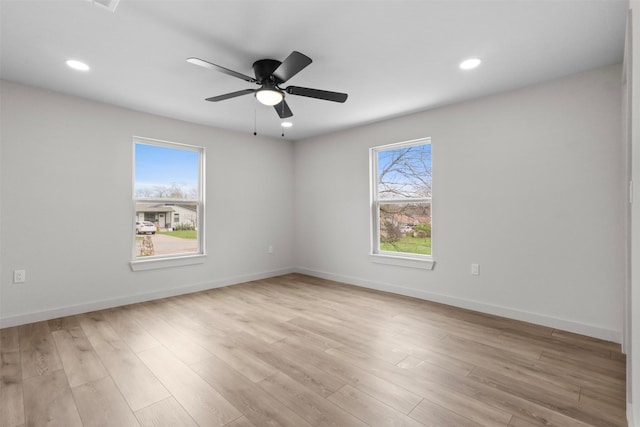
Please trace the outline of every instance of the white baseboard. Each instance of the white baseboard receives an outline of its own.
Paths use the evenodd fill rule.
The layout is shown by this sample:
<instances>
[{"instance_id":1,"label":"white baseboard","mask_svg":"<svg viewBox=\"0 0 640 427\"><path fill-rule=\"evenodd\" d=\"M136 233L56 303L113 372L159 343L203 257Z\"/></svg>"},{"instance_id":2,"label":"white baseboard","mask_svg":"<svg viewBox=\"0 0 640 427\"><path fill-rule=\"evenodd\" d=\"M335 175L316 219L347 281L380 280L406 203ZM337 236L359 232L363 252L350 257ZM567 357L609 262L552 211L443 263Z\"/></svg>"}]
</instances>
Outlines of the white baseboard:
<instances>
[{"instance_id":1,"label":"white baseboard","mask_svg":"<svg viewBox=\"0 0 640 427\"><path fill-rule=\"evenodd\" d=\"M256 280L264 279L294 272L293 268L276 270L224 278L209 282L195 284L142 294L85 303L71 306L67 306L8 317L0 318L0 328L15 326L67 316L127 305L206 290L243 283Z\"/></svg>"},{"instance_id":2,"label":"white baseboard","mask_svg":"<svg viewBox=\"0 0 640 427\"><path fill-rule=\"evenodd\" d=\"M514 309L425 291L402 287L397 285L372 281L364 279L302 268L288 268L278 270L224 278L218 280L142 294L85 303L71 306L67 306L19 315L0 319L0 328L14 326L126 305L195 292L257 280L295 272L354 285L403 295L514 319L589 336L617 343L621 343L621 332L600 328L595 326Z\"/></svg>"},{"instance_id":3,"label":"white baseboard","mask_svg":"<svg viewBox=\"0 0 640 427\"><path fill-rule=\"evenodd\" d=\"M596 326L568 320L491 304L415 289L407 288L393 284L372 281L365 279L313 270L305 268L296 268L296 272L303 274L340 282L421 299L508 318L566 331L617 343L622 343L622 332L601 328Z\"/></svg>"}]
</instances>

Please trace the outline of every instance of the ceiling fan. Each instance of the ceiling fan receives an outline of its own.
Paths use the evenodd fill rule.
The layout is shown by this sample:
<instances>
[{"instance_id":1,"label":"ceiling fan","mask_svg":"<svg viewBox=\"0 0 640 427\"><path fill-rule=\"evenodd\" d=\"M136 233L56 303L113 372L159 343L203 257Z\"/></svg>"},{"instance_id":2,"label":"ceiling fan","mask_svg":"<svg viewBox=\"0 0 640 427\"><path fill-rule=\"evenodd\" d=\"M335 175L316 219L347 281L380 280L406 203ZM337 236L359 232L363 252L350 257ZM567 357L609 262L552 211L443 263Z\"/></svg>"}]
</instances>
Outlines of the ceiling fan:
<instances>
[{"instance_id":1,"label":"ceiling fan","mask_svg":"<svg viewBox=\"0 0 640 427\"><path fill-rule=\"evenodd\" d=\"M271 59L262 59L255 62L252 67L254 72L255 78L243 74L200 59L192 57L187 59L188 62L226 74L260 86L260 89L246 89L208 98L205 100L216 102L248 94L254 93L259 102L265 105L273 106L280 118L286 118L294 116L284 98L285 94L297 95L342 103L346 101L349 94L295 86L279 87L284 83L308 66L312 61L308 56L294 50L283 62Z\"/></svg>"}]
</instances>

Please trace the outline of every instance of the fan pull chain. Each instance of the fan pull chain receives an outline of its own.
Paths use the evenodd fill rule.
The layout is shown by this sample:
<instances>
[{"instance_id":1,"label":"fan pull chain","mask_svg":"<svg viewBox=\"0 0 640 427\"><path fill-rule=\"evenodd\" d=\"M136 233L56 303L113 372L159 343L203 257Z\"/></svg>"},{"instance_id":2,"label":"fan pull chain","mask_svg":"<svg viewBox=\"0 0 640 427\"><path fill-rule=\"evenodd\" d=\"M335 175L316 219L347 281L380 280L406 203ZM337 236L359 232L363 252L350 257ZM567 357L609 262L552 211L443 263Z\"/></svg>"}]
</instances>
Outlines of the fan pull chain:
<instances>
[{"instance_id":1,"label":"fan pull chain","mask_svg":"<svg viewBox=\"0 0 640 427\"><path fill-rule=\"evenodd\" d=\"M254 130L253 135L256 136L257 134L256 127L257 119L257 115L255 107L254 110Z\"/></svg>"}]
</instances>

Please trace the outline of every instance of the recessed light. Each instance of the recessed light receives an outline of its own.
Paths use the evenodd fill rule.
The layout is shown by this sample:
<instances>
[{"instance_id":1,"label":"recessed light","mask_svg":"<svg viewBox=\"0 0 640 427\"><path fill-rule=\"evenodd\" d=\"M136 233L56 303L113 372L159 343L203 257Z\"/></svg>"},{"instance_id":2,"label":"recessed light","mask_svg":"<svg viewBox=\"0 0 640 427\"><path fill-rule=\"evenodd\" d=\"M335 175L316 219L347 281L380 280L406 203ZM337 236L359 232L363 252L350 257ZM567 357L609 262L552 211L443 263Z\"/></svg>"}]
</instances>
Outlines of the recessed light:
<instances>
[{"instance_id":1,"label":"recessed light","mask_svg":"<svg viewBox=\"0 0 640 427\"><path fill-rule=\"evenodd\" d=\"M464 70L468 70L473 69L479 66L481 62L481 60L477 58L470 58L460 63L459 67Z\"/></svg>"},{"instance_id":2,"label":"recessed light","mask_svg":"<svg viewBox=\"0 0 640 427\"><path fill-rule=\"evenodd\" d=\"M85 63L77 60L73 60L71 59L66 61L67 66L68 66L73 69L80 71L89 71L90 67Z\"/></svg>"},{"instance_id":3,"label":"recessed light","mask_svg":"<svg viewBox=\"0 0 640 427\"><path fill-rule=\"evenodd\" d=\"M289 128L293 126L293 123L291 122L283 122L282 121L281 126L285 128Z\"/></svg>"}]
</instances>

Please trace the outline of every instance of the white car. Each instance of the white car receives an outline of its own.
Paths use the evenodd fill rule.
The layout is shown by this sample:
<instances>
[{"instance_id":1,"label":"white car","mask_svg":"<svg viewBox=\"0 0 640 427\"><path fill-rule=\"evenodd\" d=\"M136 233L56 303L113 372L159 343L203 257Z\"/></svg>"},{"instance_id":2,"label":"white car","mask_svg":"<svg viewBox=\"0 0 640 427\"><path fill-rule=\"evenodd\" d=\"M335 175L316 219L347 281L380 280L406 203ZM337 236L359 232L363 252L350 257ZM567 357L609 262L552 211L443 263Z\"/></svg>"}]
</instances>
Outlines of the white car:
<instances>
[{"instance_id":1,"label":"white car","mask_svg":"<svg viewBox=\"0 0 640 427\"><path fill-rule=\"evenodd\" d=\"M136 224L136 233L139 234L145 234L149 233L151 234L155 234L157 230L156 226L151 222L149 221L137 221Z\"/></svg>"}]
</instances>

